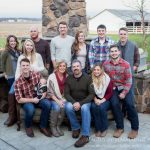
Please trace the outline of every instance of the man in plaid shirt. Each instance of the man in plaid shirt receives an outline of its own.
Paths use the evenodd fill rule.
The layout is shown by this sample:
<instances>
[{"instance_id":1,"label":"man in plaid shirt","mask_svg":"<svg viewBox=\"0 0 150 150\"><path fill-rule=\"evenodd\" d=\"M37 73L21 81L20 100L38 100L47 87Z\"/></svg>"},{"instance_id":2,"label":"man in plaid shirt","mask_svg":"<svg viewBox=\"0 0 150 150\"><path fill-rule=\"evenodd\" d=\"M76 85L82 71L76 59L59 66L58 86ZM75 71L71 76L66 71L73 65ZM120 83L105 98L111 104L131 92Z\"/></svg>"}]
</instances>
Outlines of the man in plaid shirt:
<instances>
[{"instance_id":1,"label":"man in plaid shirt","mask_svg":"<svg viewBox=\"0 0 150 150\"><path fill-rule=\"evenodd\" d=\"M35 93L34 94L35 90L34 89L35 87L38 83L41 77L39 73L37 73L30 71L30 62L27 58L23 58L20 63L21 67L22 74L21 75L16 81L14 86L15 88L15 93L16 99L18 103L22 104L23 108L25 112L25 128L27 136L32 137L34 137L34 134L32 128L32 121L34 114L36 105L42 109L40 123L40 132L49 137L51 136L50 132L47 129L47 125L49 117L50 107L51 109L51 104L49 100L45 98L40 100L36 97L34 97Z\"/></svg>"},{"instance_id":2,"label":"man in plaid shirt","mask_svg":"<svg viewBox=\"0 0 150 150\"><path fill-rule=\"evenodd\" d=\"M133 139L138 135L139 122L137 112L134 105L134 97L133 93L131 89L132 81L132 76L130 64L120 57L120 51L117 46L118 45L112 45L110 48L110 60L106 61L103 65L106 72L110 77L113 83L113 95L110 101L112 109L116 124L116 128L117 128L113 135L114 137L119 138L124 131L123 116L120 105L120 101L124 104L127 109L128 117L131 123L131 127L132 129L130 133L128 134L128 138Z\"/></svg>"},{"instance_id":3,"label":"man in plaid shirt","mask_svg":"<svg viewBox=\"0 0 150 150\"><path fill-rule=\"evenodd\" d=\"M97 28L98 37L95 39L91 41L89 52L89 58L90 68L92 68L93 67L95 63L102 63L107 60L109 59L109 49L112 44L114 44L114 41L111 39L107 37L106 36L106 26L104 25L99 25Z\"/></svg>"}]
</instances>

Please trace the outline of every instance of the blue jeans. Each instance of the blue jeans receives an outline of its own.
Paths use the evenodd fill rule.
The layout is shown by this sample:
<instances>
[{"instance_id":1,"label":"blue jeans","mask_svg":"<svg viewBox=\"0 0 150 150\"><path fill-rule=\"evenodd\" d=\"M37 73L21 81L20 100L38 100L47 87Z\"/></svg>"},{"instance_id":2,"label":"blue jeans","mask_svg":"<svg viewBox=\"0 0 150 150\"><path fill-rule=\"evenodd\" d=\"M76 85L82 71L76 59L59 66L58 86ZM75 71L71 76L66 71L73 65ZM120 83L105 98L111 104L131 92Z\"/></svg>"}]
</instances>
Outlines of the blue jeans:
<instances>
[{"instance_id":1,"label":"blue jeans","mask_svg":"<svg viewBox=\"0 0 150 150\"><path fill-rule=\"evenodd\" d=\"M14 81L9 91L9 94L15 94L14 87L14 83L15 83Z\"/></svg>"},{"instance_id":2,"label":"blue jeans","mask_svg":"<svg viewBox=\"0 0 150 150\"><path fill-rule=\"evenodd\" d=\"M23 104L23 108L25 112L25 127L28 128L32 126L32 122L35 111L35 107L40 107L42 110L40 118L40 128L46 128L48 124L49 114L51 107L51 102L47 99L44 99L40 100L38 104L31 103L27 103Z\"/></svg>"},{"instance_id":3,"label":"blue jeans","mask_svg":"<svg viewBox=\"0 0 150 150\"><path fill-rule=\"evenodd\" d=\"M131 128L134 130L138 130L139 126L139 121L137 112L135 108L133 94L132 90L130 89L125 98L126 99L120 100L118 95L119 95L121 91L118 91L117 89L113 91L113 95L110 100L112 109L116 124L116 128L119 129L123 129L124 127L123 121L124 117L123 119L123 114L121 110L120 101L125 105L128 117L131 123Z\"/></svg>"},{"instance_id":4,"label":"blue jeans","mask_svg":"<svg viewBox=\"0 0 150 150\"><path fill-rule=\"evenodd\" d=\"M92 113L95 125L95 127L96 131L100 131L102 132L106 130L107 130L108 126L107 111L110 107L110 101L108 100L103 103L99 105L96 105L93 101L92 106Z\"/></svg>"},{"instance_id":5,"label":"blue jeans","mask_svg":"<svg viewBox=\"0 0 150 150\"><path fill-rule=\"evenodd\" d=\"M55 111L60 112L60 107L55 101L51 100L51 104L52 108L51 109Z\"/></svg>"},{"instance_id":6,"label":"blue jeans","mask_svg":"<svg viewBox=\"0 0 150 150\"><path fill-rule=\"evenodd\" d=\"M91 118L90 107L91 109L91 103L87 103L82 105L80 111L81 109L82 125L82 129L81 134L85 136L89 136L90 134ZM66 102L65 105L65 110L68 118L71 124L71 126L72 130L76 130L80 129L80 125L78 120L77 119L76 115L75 111L76 112L73 107L72 103L68 102Z\"/></svg>"}]
</instances>

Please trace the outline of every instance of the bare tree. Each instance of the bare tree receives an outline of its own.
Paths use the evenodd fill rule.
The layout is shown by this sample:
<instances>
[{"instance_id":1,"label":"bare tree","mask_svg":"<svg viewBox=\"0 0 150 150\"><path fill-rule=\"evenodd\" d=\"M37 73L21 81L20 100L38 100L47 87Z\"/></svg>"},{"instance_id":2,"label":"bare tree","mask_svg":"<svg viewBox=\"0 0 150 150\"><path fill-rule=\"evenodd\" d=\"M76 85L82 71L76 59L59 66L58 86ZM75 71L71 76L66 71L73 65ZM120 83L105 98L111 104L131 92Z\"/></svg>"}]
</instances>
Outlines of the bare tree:
<instances>
[{"instance_id":1,"label":"bare tree","mask_svg":"<svg viewBox=\"0 0 150 150\"><path fill-rule=\"evenodd\" d=\"M136 11L137 11L137 12L139 15L141 19L141 26L143 34L143 47L146 48L147 44L146 40L147 36L146 36L145 21L145 16L147 15L147 11L150 6L150 0L127 0L129 1L123 0L123 2L125 6L130 8Z\"/></svg>"}]
</instances>

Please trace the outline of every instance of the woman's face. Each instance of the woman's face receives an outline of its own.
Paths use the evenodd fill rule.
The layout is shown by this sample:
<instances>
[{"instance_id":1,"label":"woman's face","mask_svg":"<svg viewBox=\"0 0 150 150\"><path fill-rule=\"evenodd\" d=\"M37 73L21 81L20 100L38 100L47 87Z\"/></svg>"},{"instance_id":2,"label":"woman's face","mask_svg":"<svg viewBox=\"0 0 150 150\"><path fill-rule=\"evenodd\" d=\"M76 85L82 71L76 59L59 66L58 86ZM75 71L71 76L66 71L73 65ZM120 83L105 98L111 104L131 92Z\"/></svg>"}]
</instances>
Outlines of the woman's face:
<instances>
[{"instance_id":1,"label":"woman's face","mask_svg":"<svg viewBox=\"0 0 150 150\"><path fill-rule=\"evenodd\" d=\"M82 33L80 33L78 37L79 44L80 43L84 43L85 41L85 35Z\"/></svg>"},{"instance_id":2,"label":"woman's face","mask_svg":"<svg viewBox=\"0 0 150 150\"><path fill-rule=\"evenodd\" d=\"M15 39L13 38L15 37L10 37L9 42L9 46L13 49L16 47L17 43Z\"/></svg>"},{"instance_id":3,"label":"woman's face","mask_svg":"<svg viewBox=\"0 0 150 150\"><path fill-rule=\"evenodd\" d=\"M101 66L96 66L93 71L93 73L95 77L99 77L101 75L102 71L103 70L99 67Z\"/></svg>"},{"instance_id":4,"label":"woman's face","mask_svg":"<svg viewBox=\"0 0 150 150\"><path fill-rule=\"evenodd\" d=\"M31 53L33 49L33 44L29 41L28 40L25 44L25 49L27 53Z\"/></svg>"},{"instance_id":5,"label":"woman's face","mask_svg":"<svg viewBox=\"0 0 150 150\"><path fill-rule=\"evenodd\" d=\"M65 63L64 62L60 64L58 68L58 71L61 73L65 73L66 72L66 68L67 68Z\"/></svg>"}]
</instances>

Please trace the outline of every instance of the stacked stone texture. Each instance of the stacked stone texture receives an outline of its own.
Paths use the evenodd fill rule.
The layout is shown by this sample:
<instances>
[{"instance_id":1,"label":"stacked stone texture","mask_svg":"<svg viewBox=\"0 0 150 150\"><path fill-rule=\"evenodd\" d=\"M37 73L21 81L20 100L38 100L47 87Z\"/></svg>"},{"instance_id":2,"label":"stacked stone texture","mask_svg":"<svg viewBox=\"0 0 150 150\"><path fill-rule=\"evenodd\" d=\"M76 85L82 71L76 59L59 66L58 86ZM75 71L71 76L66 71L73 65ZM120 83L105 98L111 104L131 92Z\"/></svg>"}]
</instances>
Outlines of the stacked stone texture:
<instances>
[{"instance_id":1,"label":"stacked stone texture","mask_svg":"<svg viewBox=\"0 0 150 150\"><path fill-rule=\"evenodd\" d=\"M138 112L146 113L150 113L150 74L145 77L141 77L135 78L135 95L136 105Z\"/></svg>"},{"instance_id":2,"label":"stacked stone texture","mask_svg":"<svg viewBox=\"0 0 150 150\"><path fill-rule=\"evenodd\" d=\"M69 29L69 34L74 36L75 34L78 30L82 30L86 35L87 33L87 28L86 9L86 4L85 0L43 0L42 20L42 28L43 36L48 37L53 37L57 35L58 35L58 25L60 21L65 21L68 23Z\"/></svg>"}]
</instances>

